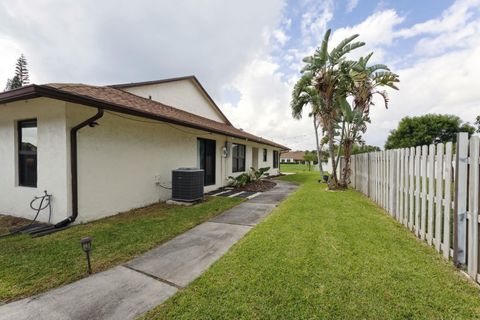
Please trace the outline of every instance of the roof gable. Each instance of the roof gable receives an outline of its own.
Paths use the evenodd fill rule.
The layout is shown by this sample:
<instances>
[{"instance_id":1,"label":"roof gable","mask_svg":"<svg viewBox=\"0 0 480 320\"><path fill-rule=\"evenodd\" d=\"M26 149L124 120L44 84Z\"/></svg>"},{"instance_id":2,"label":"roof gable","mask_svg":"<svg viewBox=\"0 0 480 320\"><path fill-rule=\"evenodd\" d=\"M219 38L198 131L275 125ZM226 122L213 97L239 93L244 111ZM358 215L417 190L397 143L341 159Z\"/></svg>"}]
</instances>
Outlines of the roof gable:
<instances>
[{"instance_id":1,"label":"roof gable","mask_svg":"<svg viewBox=\"0 0 480 320\"><path fill-rule=\"evenodd\" d=\"M188 76L184 77L165 79L152 81L131 83L113 85L110 87L123 90L145 98L154 100L165 104L174 106L179 109L208 118L212 120L222 122L227 124L231 124L230 122L213 100L195 76Z\"/></svg>"}]
</instances>

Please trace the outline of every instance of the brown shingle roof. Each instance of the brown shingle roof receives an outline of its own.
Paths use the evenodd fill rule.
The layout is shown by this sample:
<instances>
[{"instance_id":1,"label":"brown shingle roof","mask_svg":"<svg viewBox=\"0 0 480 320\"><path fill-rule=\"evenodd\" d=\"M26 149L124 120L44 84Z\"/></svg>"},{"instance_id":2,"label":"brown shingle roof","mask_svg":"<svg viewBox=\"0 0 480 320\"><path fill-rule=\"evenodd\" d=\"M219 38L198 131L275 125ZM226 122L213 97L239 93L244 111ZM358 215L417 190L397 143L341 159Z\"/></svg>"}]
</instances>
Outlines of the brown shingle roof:
<instances>
[{"instance_id":1,"label":"brown shingle roof","mask_svg":"<svg viewBox=\"0 0 480 320\"><path fill-rule=\"evenodd\" d=\"M196 115L161 103L156 101L144 98L122 90L107 86L96 86L81 84L69 84L53 83L44 85L31 85L17 90L9 91L0 94L0 103L43 96L108 109L119 112L127 113L159 120L216 133L224 134L228 136L250 140L259 143L265 144L287 150L288 148L274 142L254 135L236 128L231 125L219 122Z\"/></svg>"},{"instance_id":2,"label":"brown shingle roof","mask_svg":"<svg viewBox=\"0 0 480 320\"><path fill-rule=\"evenodd\" d=\"M306 152L300 151L294 151L290 152L286 152L281 154L281 158L284 159L292 159L302 161L306 159L304 159L305 153Z\"/></svg>"}]
</instances>

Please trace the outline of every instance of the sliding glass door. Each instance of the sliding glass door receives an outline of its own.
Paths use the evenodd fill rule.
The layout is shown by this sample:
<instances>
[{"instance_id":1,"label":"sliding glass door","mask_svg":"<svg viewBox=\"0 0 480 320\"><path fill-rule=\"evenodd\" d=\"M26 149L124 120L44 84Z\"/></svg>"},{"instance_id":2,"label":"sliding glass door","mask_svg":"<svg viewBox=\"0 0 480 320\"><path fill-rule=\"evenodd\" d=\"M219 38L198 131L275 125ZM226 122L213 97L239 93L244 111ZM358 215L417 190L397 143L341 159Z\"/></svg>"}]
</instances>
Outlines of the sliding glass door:
<instances>
[{"instance_id":1,"label":"sliding glass door","mask_svg":"<svg viewBox=\"0 0 480 320\"><path fill-rule=\"evenodd\" d=\"M204 170L204 185L206 186L215 184L215 174L216 144L215 140L204 139L198 138L197 143L199 168Z\"/></svg>"}]
</instances>

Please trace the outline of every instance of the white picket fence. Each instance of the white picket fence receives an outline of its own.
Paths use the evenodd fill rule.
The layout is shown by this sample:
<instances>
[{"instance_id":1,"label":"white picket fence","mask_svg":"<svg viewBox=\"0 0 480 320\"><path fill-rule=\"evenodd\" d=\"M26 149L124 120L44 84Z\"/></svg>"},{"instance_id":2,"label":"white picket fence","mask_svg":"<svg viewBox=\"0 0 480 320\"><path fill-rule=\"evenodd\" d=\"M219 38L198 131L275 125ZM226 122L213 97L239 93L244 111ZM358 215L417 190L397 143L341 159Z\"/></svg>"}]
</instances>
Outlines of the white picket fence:
<instances>
[{"instance_id":1,"label":"white picket fence","mask_svg":"<svg viewBox=\"0 0 480 320\"><path fill-rule=\"evenodd\" d=\"M393 217L412 231L418 237L434 247L447 260L451 258L457 266L465 267L469 276L480 283L479 266L479 224L480 138L474 136L469 139L467 133L460 133L457 138L455 151L451 143L391 150L356 155L352 157L351 185L369 197L386 210Z\"/></svg>"}]
</instances>

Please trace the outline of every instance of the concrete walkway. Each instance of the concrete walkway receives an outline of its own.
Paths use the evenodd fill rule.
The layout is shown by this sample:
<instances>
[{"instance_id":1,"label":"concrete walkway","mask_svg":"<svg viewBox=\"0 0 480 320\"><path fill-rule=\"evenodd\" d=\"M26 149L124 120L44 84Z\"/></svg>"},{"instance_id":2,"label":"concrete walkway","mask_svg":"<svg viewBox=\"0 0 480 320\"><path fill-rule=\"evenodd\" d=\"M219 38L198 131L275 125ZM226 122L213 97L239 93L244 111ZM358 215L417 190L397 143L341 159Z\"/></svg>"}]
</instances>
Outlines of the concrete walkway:
<instances>
[{"instance_id":1,"label":"concrete walkway","mask_svg":"<svg viewBox=\"0 0 480 320\"><path fill-rule=\"evenodd\" d=\"M38 320L73 319L133 319L162 303L199 276L223 255L253 227L257 224L291 193L297 189L296 185L277 180L277 184L273 189L245 202L153 249L125 264L42 294L0 306L0 320L13 319L19 320L26 319Z\"/></svg>"}]
</instances>

